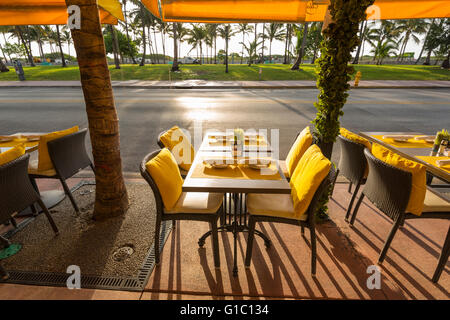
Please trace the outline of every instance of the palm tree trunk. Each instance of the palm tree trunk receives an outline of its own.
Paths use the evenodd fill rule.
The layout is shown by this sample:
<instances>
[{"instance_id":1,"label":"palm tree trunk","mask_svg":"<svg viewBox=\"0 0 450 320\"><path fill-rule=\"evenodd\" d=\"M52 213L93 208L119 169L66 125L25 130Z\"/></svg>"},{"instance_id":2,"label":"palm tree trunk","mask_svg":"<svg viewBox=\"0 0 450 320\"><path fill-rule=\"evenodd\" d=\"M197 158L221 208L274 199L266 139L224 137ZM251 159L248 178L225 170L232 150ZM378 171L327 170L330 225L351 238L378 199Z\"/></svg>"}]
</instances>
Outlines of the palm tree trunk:
<instances>
[{"instance_id":1,"label":"palm tree trunk","mask_svg":"<svg viewBox=\"0 0 450 320\"><path fill-rule=\"evenodd\" d=\"M33 57L32 57L27 44L23 37L23 34L22 30L20 26L17 26L15 27L19 35L21 41L25 48L26 53L30 64L32 67L35 67L34 60L33 62Z\"/></svg>"},{"instance_id":2,"label":"palm tree trunk","mask_svg":"<svg viewBox=\"0 0 450 320\"><path fill-rule=\"evenodd\" d=\"M178 47L177 27L177 23L172 23L173 27L173 31L174 47L174 57L172 66L171 70L172 72L177 71L179 70L178 61Z\"/></svg>"},{"instance_id":3,"label":"palm tree trunk","mask_svg":"<svg viewBox=\"0 0 450 320\"><path fill-rule=\"evenodd\" d=\"M226 39L226 50L225 63L226 67L225 72L228 73L228 36Z\"/></svg>"},{"instance_id":4,"label":"palm tree trunk","mask_svg":"<svg viewBox=\"0 0 450 320\"><path fill-rule=\"evenodd\" d=\"M3 62L1 58L0 61L0 72L8 72L9 70L5 64Z\"/></svg>"},{"instance_id":5,"label":"palm tree trunk","mask_svg":"<svg viewBox=\"0 0 450 320\"><path fill-rule=\"evenodd\" d=\"M242 43L242 51L240 64L244 63L243 62L244 48L245 36L245 32L243 32Z\"/></svg>"},{"instance_id":6,"label":"palm tree trunk","mask_svg":"<svg viewBox=\"0 0 450 320\"><path fill-rule=\"evenodd\" d=\"M160 64L159 56L158 55L158 51L157 44L156 35L155 28L153 28L154 41L155 45L155 54L157 61L158 64Z\"/></svg>"},{"instance_id":7,"label":"palm tree trunk","mask_svg":"<svg viewBox=\"0 0 450 320\"><path fill-rule=\"evenodd\" d=\"M113 25L109 25L112 39L112 43L113 53L115 65L115 69L121 69L118 55L119 48L118 47L118 43L114 27Z\"/></svg>"},{"instance_id":8,"label":"palm tree trunk","mask_svg":"<svg viewBox=\"0 0 450 320\"><path fill-rule=\"evenodd\" d=\"M58 46L59 48L62 61L62 66L63 68L67 66L66 65L64 54L62 48L61 40L60 36L59 25L56 25L57 35Z\"/></svg>"},{"instance_id":9,"label":"palm tree trunk","mask_svg":"<svg viewBox=\"0 0 450 320\"><path fill-rule=\"evenodd\" d=\"M261 57L261 62L264 63L264 50L265 34L265 23L263 23L263 27L262 40Z\"/></svg>"},{"instance_id":10,"label":"palm tree trunk","mask_svg":"<svg viewBox=\"0 0 450 320\"><path fill-rule=\"evenodd\" d=\"M422 56L425 49L426 43L431 30L434 23L435 19L432 19L432 21L425 37L423 45L418 58L415 62L416 65L420 60Z\"/></svg>"},{"instance_id":11,"label":"palm tree trunk","mask_svg":"<svg viewBox=\"0 0 450 320\"><path fill-rule=\"evenodd\" d=\"M306 45L307 36L308 32L308 27L309 23L307 22L304 23L304 28L302 42L301 49L300 47L299 53L295 62L291 68L291 70L299 70L299 67L302 61L302 58L304 54L304 49Z\"/></svg>"},{"instance_id":12,"label":"palm tree trunk","mask_svg":"<svg viewBox=\"0 0 450 320\"><path fill-rule=\"evenodd\" d=\"M2 51L2 54L5 60L5 63L8 63L8 60L5 54L5 52L4 52L2 47L0 43L0 51Z\"/></svg>"},{"instance_id":13,"label":"palm tree trunk","mask_svg":"<svg viewBox=\"0 0 450 320\"><path fill-rule=\"evenodd\" d=\"M367 20L361 22L360 35L360 42L358 46L357 51L355 55L354 59L352 63L354 64L358 64L359 62L359 58L362 46L363 46L364 38L364 33L366 28L367 22Z\"/></svg>"},{"instance_id":14,"label":"palm tree trunk","mask_svg":"<svg viewBox=\"0 0 450 320\"><path fill-rule=\"evenodd\" d=\"M105 51L104 43L96 0L66 0L67 6L76 5L81 8L81 20L86 22L81 24L81 29L72 29L71 31L77 55L86 108L95 167L96 193L93 218L99 220L123 214L127 211L129 203L122 172L122 164L120 152L119 127L119 122L115 106L109 71Z\"/></svg>"},{"instance_id":15,"label":"palm tree trunk","mask_svg":"<svg viewBox=\"0 0 450 320\"><path fill-rule=\"evenodd\" d=\"M163 52L163 58L164 64L166 64L166 60L165 45L165 33L163 30L161 33L161 37ZM163 23L163 27L164 29L164 25Z\"/></svg>"},{"instance_id":16,"label":"palm tree trunk","mask_svg":"<svg viewBox=\"0 0 450 320\"><path fill-rule=\"evenodd\" d=\"M217 64L217 57L216 42L217 36L215 36L214 39L214 64Z\"/></svg>"},{"instance_id":17,"label":"palm tree trunk","mask_svg":"<svg viewBox=\"0 0 450 320\"><path fill-rule=\"evenodd\" d=\"M286 31L285 47L284 52L284 60L283 64L287 64L287 54L289 38L289 26L291 25L287 24Z\"/></svg>"},{"instance_id":18,"label":"palm tree trunk","mask_svg":"<svg viewBox=\"0 0 450 320\"><path fill-rule=\"evenodd\" d=\"M272 39L270 39L269 52L269 60L271 64L272 62L272 57L271 53L272 45Z\"/></svg>"},{"instance_id":19,"label":"palm tree trunk","mask_svg":"<svg viewBox=\"0 0 450 320\"><path fill-rule=\"evenodd\" d=\"M145 26L143 23L142 30L142 34L143 50L143 55L140 63L139 66L144 66L145 64L146 48L147 44L146 43Z\"/></svg>"},{"instance_id":20,"label":"palm tree trunk","mask_svg":"<svg viewBox=\"0 0 450 320\"><path fill-rule=\"evenodd\" d=\"M441 67L445 69L449 69L450 67L450 52L449 52L446 58L443 62L441 66Z\"/></svg>"},{"instance_id":21,"label":"palm tree trunk","mask_svg":"<svg viewBox=\"0 0 450 320\"><path fill-rule=\"evenodd\" d=\"M129 34L127 19L126 2L126 0L123 1L124 9L124 18L125 28L127 40L127 42L129 50L133 64L136 64L136 61L132 50L131 45Z\"/></svg>"}]
</instances>

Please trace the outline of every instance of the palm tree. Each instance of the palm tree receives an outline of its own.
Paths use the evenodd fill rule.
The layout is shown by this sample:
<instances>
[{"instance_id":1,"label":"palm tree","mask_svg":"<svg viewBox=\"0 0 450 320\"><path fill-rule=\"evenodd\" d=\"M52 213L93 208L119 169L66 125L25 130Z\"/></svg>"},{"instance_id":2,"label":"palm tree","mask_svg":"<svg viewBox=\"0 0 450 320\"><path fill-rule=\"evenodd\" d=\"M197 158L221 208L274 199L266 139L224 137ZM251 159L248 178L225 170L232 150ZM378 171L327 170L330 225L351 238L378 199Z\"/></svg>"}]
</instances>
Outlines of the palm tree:
<instances>
[{"instance_id":1,"label":"palm tree","mask_svg":"<svg viewBox=\"0 0 450 320\"><path fill-rule=\"evenodd\" d=\"M126 35L129 50L133 64L136 64L136 62L131 45L129 34L129 29L127 20L127 16L128 16L126 8L127 0L122 0L123 4L124 18L124 23Z\"/></svg>"},{"instance_id":2,"label":"palm tree","mask_svg":"<svg viewBox=\"0 0 450 320\"><path fill-rule=\"evenodd\" d=\"M248 43L248 45L244 44L246 43L241 43L244 47L246 51L249 58L248 65L249 67L253 63L254 59L257 59L257 50L259 46L260 44L261 46L262 41L258 42L257 43L257 39L256 39L253 41Z\"/></svg>"},{"instance_id":3,"label":"palm tree","mask_svg":"<svg viewBox=\"0 0 450 320\"><path fill-rule=\"evenodd\" d=\"M179 70L178 61L178 46L177 31L179 23L172 23L172 27L174 43L174 58L171 70L172 72L177 71Z\"/></svg>"},{"instance_id":4,"label":"palm tree","mask_svg":"<svg viewBox=\"0 0 450 320\"><path fill-rule=\"evenodd\" d=\"M218 32L219 36L225 40L225 66L226 64L225 72L228 73L228 46L230 38L237 32L233 30L230 24L226 24L218 28Z\"/></svg>"},{"instance_id":5,"label":"palm tree","mask_svg":"<svg viewBox=\"0 0 450 320\"><path fill-rule=\"evenodd\" d=\"M284 40L284 33L283 24L277 23L270 23L267 27L266 25L266 30L264 30L268 33L264 36L269 40L269 60L271 64L272 62L272 44L273 40L277 40L280 41Z\"/></svg>"},{"instance_id":6,"label":"palm tree","mask_svg":"<svg viewBox=\"0 0 450 320\"><path fill-rule=\"evenodd\" d=\"M390 56L390 55L395 53L395 50L397 50L398 46L394 41L387 39L382 43L380 44L371 51L374 53L374 56L377 60L377 65L381 65L383 61L383 59Z\"/></svg>"},{"instance_id":7,"label":"palm tree","mask_svg":"<svg viewBox=\"0 0 450 320\"><path fill-rule=\"evenodd\" d=\"M425 37L424 40L421 50L419 54L419 56L415 62L416 65L420 60L422 56L426 46L427 40L431 31L432 28L434 24L435 19L432 19L431 22L424 22L429 26Z\"/></svg>"},{"instance_id":8,"label":"palm tree","mask_svg":"<svg viewBox=\"0 0 450 320\"><path fill-rule=\"evenodd\" d=\"M216 43L217 45L217 40L218 24L208 24L206 27L207 36L207 40L211 48L211 51L213 51L213 45L214 47L214 64L218 63L217 62L217 48Z\"/></svg>"},{"instance_id":9,"label":"palm tree","mask_svg":"<svg viewBox=\"0 0 450 320\"><path fill-rule=\"evenodd\" d=\"M416 44L420 43L420 38L416 35L420 35L426 33L426 26L427 24L425 20L421 19L410 19L406 20L398 20L400 30L405 33L403 38L403 42L400 48L399 56L397 60L401 62L403 61L405 50L406 52L406 47L411 37Z\"/></svg>"},{"instance_id":10,"label":"palm tree","mask_svg":"<svg viewBox=\"0 0 450 320\"><path fill-rule=\"evenodd\" d=\"M63 68L67 66L65 60L66 60L62 49L61 38L59 27L59 25L56 25L57 39L58 45L60 52L62 62L62 66Z\"/></svg>"},{"instance_id":11,"label":"palm tree","mask_svg":"<svg viewBox=\"0 0 450 320\"><path fill-rule=\"evenodd\" d=\"M166 60L165 41L165 36L168 30L168 25L164 22L160 21L162 20L157 19L157 25L158 31L159 31L161 36L161 40L163 51L163 58L164 64L166 64Z\"/></svg>"},{"instance_id":12,"label":"palm tree","mask_svg":"<svg viewBox=\"0 0 450 320\"><path fill-rule=\"evenodd\" d=\"M147 43L146 36L146 28L150 23L151 18L151 14L140 1L136 0L132 0L135 5L137 5L137 9L136 9L131 13L134 18L134 22L141 28L142 28L142 37L143 51L143 55L141 60L139 66L145 66L146 50ZM149 37L150 39L150 35L148 35Z\"/></svg>"},{"instance_id":13,"label":"palm tree","mask_svg":"<svg viewBox=\"0 0 450 320\"><path fill-rule=\"evenodd\" d=\"M68 54L70 57L70 45L72 44L72 40L70 32L70 29L67 28L67 26L62 27L61 40L67 44Z\"/></svg>"},{"instance_id":14,"label":"palm tree","mask_svg":"<svg viewBox=\"0 0 450 320\"><path fill-rule=\"evenodd\" d=\"M111 24L109 27L111 35L112 44L114 60L115 64L115 69L121 69L119 59L119 44L117 39L116 32L113 25Z\"/></svg>"},{"instance_id":15,"label":"palm tree","mask_svg":"<svg viewBox=\"0 0 450 320\"><path fill-rule=\"evenodd\" d=\"M254 27L251 25L247 23L239 23L236 30L237 33L242 33L242 42L240 43L244 43L245 41L245 35L248 34L254 30ZM240 65L241 64L243 63L244 51L244 45L242 45L242 49Z\"/></svg>"},{"instance_id":16,"label":"palm tree","mask_svg":"<svg viewBox=\"0 0 450 320\"><path fill-rule=\"evenodd\" d=\"M120 150L119 127L119 120L116 111L108 66L105 54L105 49L96 0L66 0L66 6L77 5L81 10L81 16L91 23L81 23L81 29L71 29L72 35L77 55L82 87L86 108L92 152L94 160L96 181L93 219L98 220L123 214L127 211L129 203L127 192L123 177Z\"/></svg>"},{"instance_id":17,"label":"palm tree","mask_svg":"<svg viewBox=\"0 0 450 320\"><path fill-rule=\"evenodd\" d=\"M367 20L365 20L361 22L361 23L359 35L359 44L353 61L352 64L358 64L359 62L359 60L364 41L365 31L367 28Z\"/></svg>"},{"instance_id":18,"label":"palm tree","mask_svg":"<svg viewBox=\"0 0 450 320\"><path fill-rule=\"evenodd\" d=\"M297 59L296 60L291 68L291 70L298 70L305 52L305 46L307 41L308 33L308 29L309 23L305 22L303 27L302 30L296 30L297 36L297 45L300 41L300 37L301 35L302 39L301 45L298 51Z\"/></svg>"},{"instance_id":19,"label":"palm tree","mask_svg":"<svg viewBox=\"0 0 450 320\"><path fill-rule=\"evenodd\" d=\"M32 67L35 67L31 51L31 48L29 49L26 41L25 40L24 34L22 29L21 26L15 26L15 30L17 35L24 47L26 52L27 57L29 62Z\"/></svg>"},{"instance_id":20,"label":"palm tree","mask_svg":"<svg viewBox=\"0 0 450 320\"><path fill-rule=\"evenodd\" d=\"M192 24L192 28L188 33L189 36L187 40L190 45L192 45L191 52L193 49L197 49L197 54L199 48L200 57L196 56L199 58L200 64L202 64L203 58L202 43L206 40L207 34L206 29L201 25Z\"/></svg>"},{"instance_id":21,"label":"palm tree","mask_svg":"<svg viewBox=\"0 0 450 320\"><path fill-rule=\"evenodd\" d=\"M289 48L291 41L291 37L292 25L290 24L286 24L286 30L285 45L284 56L284 60L283 64L287 64L288 62Z\"/></svg>"},{"instance_id":22,"label":"palm tree","mask_svg":"<svg viewBox=\"0 0 450 320\"><path fill-rule=\"evenodd\" d=\"M374 53L383 51L382 46L383 44L388 45L385 43L396 41L397 37L401 34L401 30L397 24L393 21L385 20L380 22L380 26L371 29L367 39L370 44L375 48L371 51ZM379 57L375 54L373 60L374 61ZM373 24L377 24L374 21Z\"/></svg>"}]
</instances>

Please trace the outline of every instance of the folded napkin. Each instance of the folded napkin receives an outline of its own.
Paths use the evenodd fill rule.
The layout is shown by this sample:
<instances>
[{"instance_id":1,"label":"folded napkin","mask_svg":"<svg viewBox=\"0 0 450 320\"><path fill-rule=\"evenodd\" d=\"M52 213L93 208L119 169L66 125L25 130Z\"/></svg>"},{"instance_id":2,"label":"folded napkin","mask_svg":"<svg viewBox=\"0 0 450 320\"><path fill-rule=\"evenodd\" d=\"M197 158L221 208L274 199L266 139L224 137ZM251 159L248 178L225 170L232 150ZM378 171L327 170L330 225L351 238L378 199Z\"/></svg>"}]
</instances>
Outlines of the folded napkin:
<instances>
[{"instance_id":1,"label":"folded napkin","mask_svg":"<svg viewBox=\"0 0 450 320\"><path fill-rule=\"evenodd\" d=\"M384 135L383 138L386 139L410 139L415 137L415 135Z\"/></svg>"},{"instance_id":2,"label":"folded napkin","mask_svg":"<svg viewBox=\"0 0 450 320\"><path fill-rule=\"evenodd\" d=\"M450 159L445 159L447 160L436 160L436 163L438 167L442 167L446 165L450 165Z\"/></svg>"}]
</instances>

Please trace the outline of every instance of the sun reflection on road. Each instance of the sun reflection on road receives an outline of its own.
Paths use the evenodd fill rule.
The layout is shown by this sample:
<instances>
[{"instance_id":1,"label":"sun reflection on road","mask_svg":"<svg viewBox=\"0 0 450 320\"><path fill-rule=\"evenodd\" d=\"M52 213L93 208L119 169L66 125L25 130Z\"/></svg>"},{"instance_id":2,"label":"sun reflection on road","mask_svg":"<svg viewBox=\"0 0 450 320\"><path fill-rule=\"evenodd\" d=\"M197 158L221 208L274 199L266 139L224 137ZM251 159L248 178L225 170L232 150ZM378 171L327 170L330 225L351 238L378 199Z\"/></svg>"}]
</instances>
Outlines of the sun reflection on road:
<instances>
[{"instance_id":1,"label":"sun reflection on road","mask_svg":"<svg viewBox=\"0 0 450 320\"><path fill-rule=\"evenodd\" d=\"M176 102L184 108L184 115L186 119L193 120L198 120L202 121L209 120L214 120L219 117L219 113L213 110L217 105L216 98L192 97L175 97Z\"/></svg>"}]
</instances>

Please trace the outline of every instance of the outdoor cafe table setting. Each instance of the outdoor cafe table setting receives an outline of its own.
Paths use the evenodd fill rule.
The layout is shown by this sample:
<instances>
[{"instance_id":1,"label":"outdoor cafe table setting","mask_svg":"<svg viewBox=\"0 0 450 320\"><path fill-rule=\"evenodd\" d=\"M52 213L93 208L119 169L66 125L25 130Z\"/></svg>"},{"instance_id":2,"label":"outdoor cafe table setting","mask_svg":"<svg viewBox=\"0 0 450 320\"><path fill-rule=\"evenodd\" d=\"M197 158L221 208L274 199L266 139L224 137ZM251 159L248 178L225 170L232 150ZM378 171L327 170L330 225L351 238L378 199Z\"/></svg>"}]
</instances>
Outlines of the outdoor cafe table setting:
<instances>
[{"instance_id":1,"label":"outdoor cafe table setting","mask_svg":"<svg viewBox=\"0 0 450 320\"><path fill-rule=\"evenodd\" d=\"M423 164L429 173L446 183L444 186L448 186L450 183L450 156L448 153L448 148L442 147L436 153L436 148L434 146L436 135L427 135L417 132L360 132L360 135L372 142L377 143L397 153L406 158Z\"/></svg>"},{"instance_id":2,"label":"outdoor cafe table setting","mask_svg":"<svg viewBox=\"0 0 450 320\"><path fill-rule=\"evenodd\" d=\"M188 173L184 181L182 189L185 192L208 192L225 193L224 209L225 215L219 230L232 232L234 237L234 258L233 275L237 276L237 238L238 232L248 231L245 198L247 193L266 193L291 194L291 188L271 150L269 143L265 136L244 133L240 144L240 149L235 147L234 142L229 143L229 136L219 132L209 132L205 136ZM260 231L255 232L262 237L267 247L271 245L270 240ZM210 230L200 238L199 245L203 246L205 239L211 234Z\"/></svg>"},{"instance_id":3,"label":"outdoor cafe table setting","mask_svg":"<svg viewBox=\"0 0 450 320\"><path fill-rule=\"evenodd\" d=\"M26 153L30 154L30 162L38 159L38 155L38 151L37 153L40 137L48 133L24 132L19 132L9 135L0 135L0 152L5 152L10 149L20 144L24 144ZM43 201L47 208L51 208L60 202L65 198L65 193L61 190L49 190L47 191L39 192ZM26 216L31 214L30 208L28 208L18 214L17 216Z\"/></svg>"}]
</instances>

